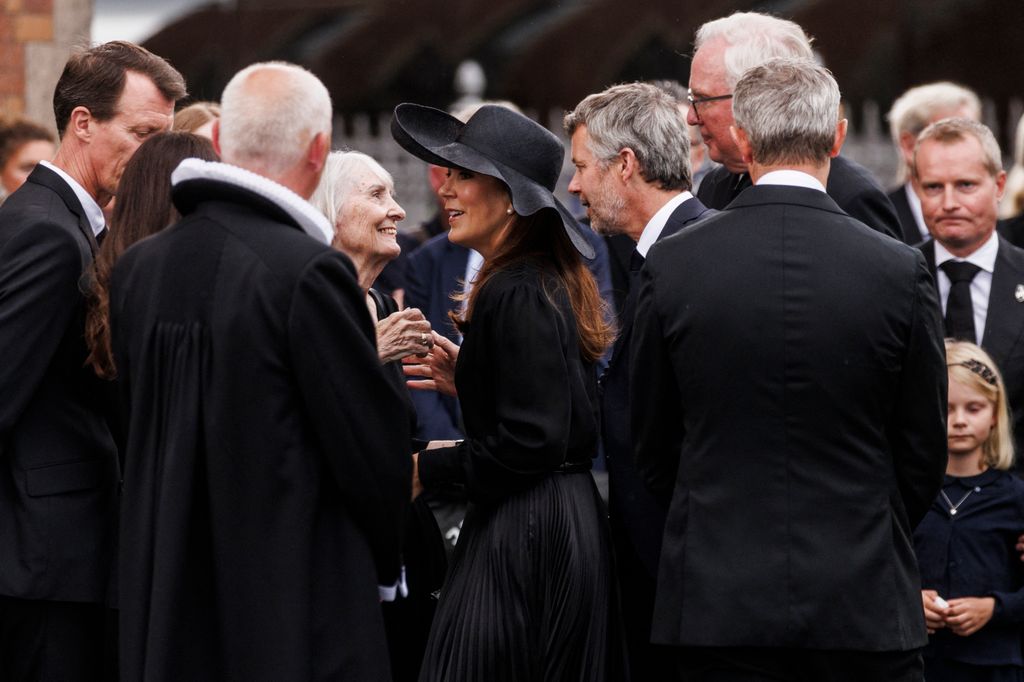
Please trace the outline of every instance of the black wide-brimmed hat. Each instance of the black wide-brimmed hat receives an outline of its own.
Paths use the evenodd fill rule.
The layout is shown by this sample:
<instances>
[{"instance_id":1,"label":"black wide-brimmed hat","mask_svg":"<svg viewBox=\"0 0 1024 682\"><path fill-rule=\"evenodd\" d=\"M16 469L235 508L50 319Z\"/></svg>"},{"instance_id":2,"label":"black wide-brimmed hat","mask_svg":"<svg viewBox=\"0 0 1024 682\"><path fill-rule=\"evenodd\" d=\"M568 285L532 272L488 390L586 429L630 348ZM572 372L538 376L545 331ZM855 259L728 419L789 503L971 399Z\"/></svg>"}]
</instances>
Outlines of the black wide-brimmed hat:
<instances>
[{"instance_id":1,"label":"black wide-brimmed hat","mask_svg":"<svg viewBox=\"0 0 1024 682\"><path fill-rule=\"evenodd\" d=\"M556 211L572 244L587 259L594 259L594 249L582 232L583 228L553 194L562 166L564 147L555 135L534 121L505 107L485 104L465 123L438 109L420 105L405 103L397 106L391 124L392 135L398 144L415 156L431 164L447 167L458 167L497 178L509 188L514 209L519 215L528 216L545 209Z\"/></svg>"}]
</instances>

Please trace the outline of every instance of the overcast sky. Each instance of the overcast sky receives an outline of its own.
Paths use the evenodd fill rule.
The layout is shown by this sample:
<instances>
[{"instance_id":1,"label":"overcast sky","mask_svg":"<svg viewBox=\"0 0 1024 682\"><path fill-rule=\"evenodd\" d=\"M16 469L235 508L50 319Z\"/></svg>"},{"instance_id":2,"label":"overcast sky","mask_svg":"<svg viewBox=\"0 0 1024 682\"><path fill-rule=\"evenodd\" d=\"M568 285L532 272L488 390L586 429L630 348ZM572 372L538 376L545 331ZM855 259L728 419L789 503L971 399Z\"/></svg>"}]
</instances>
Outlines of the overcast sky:
<instances>
[{"instance_id":1,"label":"overcast sky","mask_svg":"<svg viewBox=\"0 0 1024 682\"><path fill-rule=\"evenodd\" d=\"M116 39L123 39L142 43L170 21L199 6L215 4L225 4L225 0L175 0L171 2L164 0L95 0L93 9L92 42L100 43Z\"/></svg>"}]
</instances>

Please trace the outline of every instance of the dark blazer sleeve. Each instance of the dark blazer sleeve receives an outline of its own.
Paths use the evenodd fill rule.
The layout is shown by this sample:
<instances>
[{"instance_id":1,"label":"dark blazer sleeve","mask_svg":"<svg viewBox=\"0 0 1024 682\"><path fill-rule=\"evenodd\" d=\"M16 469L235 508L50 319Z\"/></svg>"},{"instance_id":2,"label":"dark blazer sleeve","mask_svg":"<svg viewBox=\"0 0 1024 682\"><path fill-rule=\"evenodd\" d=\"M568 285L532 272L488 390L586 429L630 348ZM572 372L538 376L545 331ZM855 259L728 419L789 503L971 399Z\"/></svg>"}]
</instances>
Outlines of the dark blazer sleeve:
<instances>
[{"instance_id":1,"label":"dark blazer sleeve","mask_svg":"<svg viewBox=\"0 0 1024 682\"><path fill-rule=\"evenodd\" d=\"M419 457L419 476L426 488L445 489L454 484L464 484L470 499L477 501L495 501L523 488L564 463L569 439L572 379L565 354L565 322L538 286L512 286L490 301L484 310L476 309L472 325L473 343L486 351L487 365L465 370L493 375L493 422L488 433L472 434L456 447L422 451Z\"/></svg>"},{"instance_id":2,"label":"dark blazer sleeve","mask_svg":"<svg viewBox=\"0 0 1024 682\"><path fill-rule=\"evenodd\" d=\"M80 302L79 281L83 266L80 248L69 230L51 222L41 222L15 232L0 251L0 346L4 354L0 369L0 441L18 420L51 363Z\"/></svg>"},{"instance_id":3,"label":"dark blazer sleeve","mask_svg":"<svg viewBox=\"0 0 1024 682\"><path fill-rule=\"evenodd\" d=\"M680 413L681 397L674 373L657 304L656 279L651 271L658 254L655 247L640 274L640 287L633 327L630 354L629 399L634 457L637 468L648 487L656 497L665 502L672 497L682 445L685 437L684 415Z\"/></svg>"},{"instance_id":4,"label":"dark blazer sleeve","mask_svg":"<svg viewBox=\"0 0 1024 682\"><path fill-rule=\"evenodd\" d=\"M311 415L311 421L347 508L367 539L373 551L381 584L392 584L398 577L403 516L411 495L412 468L408 414L403 413L404 400L384 374L376 352L373 328L363 296L356 285L354 268L340 253L324 252L308 265L295 290L288 321L289 344L300 392ZM356 387L359 401L351 400Z\"/></svg>"},{"instance_id":5,"label":"dark blazer sleeve","mask_svg":"<svg viewBox=\"0 0 1024 682\"><path fill-rule=\"evenodd\" d=\"M888 430L899 490L912 528L919 523L939 491L946 465L947 441L946 435L947 393L947 373L941 321L935 288L923 256L916 252L915 293L911 314L911 324L893 417Z\"/></svg>"},{"instance_id":6,"label":"dark blazer sleeve","mask_svg":"<svg viewBox=\"0 0 1024 682\"><path fill-rule=\"evenodd\" d=\"M887 195L867 169L843 157L836 157L833 161L826 188L827 192L844 211L874 230L903 241L903 230L895 208Z\"/></svg>"}]
</instances>

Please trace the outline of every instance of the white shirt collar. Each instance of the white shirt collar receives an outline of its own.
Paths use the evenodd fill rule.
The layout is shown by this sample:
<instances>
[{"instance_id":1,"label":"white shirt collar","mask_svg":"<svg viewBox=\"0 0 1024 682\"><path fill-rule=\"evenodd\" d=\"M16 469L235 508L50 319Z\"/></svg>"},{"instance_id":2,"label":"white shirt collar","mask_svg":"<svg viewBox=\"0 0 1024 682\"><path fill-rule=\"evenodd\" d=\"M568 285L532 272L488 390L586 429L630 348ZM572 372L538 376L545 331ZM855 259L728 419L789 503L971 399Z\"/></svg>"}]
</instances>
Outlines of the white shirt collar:
<instances>
[{"instance_id":1,"label":"white shirt collar","mask_svg":"<svg viewBox=\"0 0 1024 682\"><path fill-rule=\"evenodd\" d=\"M907 182L904 187L905 193L910 211L914 218L917 227L922 236L922 240L927 240L930 236L924 220L922 207L920 199L916 193L911 182Z\"/></svg>"},{"instance_id":2,"label":"white shirt collar","mask_svg":"<svg viewBox=\"0 0 1024 682\"><path fill-rule=\"evenodd\" d=\"M241 187L271 201L283 210L308 234L322 243L329 245L333 237L332 222L318 210L300 196L286 187L267 178L237 166L218 162L212 162L194 158L183 159L171 176L172 186L188 180L200 179L217 181Z\"/></svg>"},{"instance_id":3,"label":"white shirt collar","mask_svg":"<svg viewBox=\"0 0 1024 682\"><path fill-rule=\"evenodd\" d=\"M934 241L935 251L935 261L936 267L949 260L965 261L976 265L984 271L989 273L993 273L999 245L997 232L993 231L987 241L980 247L966 257L962 258L952 255L938 240Z\"/></svg>"},{"instance_id":4,"label":"white shirt collar","mask_svg":"<svg viewBox=\"0 0 1024 682\"><path fill-rule=\"evenodd\" d=\"M660 236L671 214L683 203L694 197L690 191L683 191L673 197L660 208L651 218L646 225L636 245L636 249L645 259L650 248Z\"/></svg>"},{"instance_id":5,"label":"white shirt collar","mask_svg":"<svg viewBox=\"0 0 1024 682\"><path fill-rule=\"evenodd\" d=\"M779 185L801 187L826 192L824 185L814 177L804 172L790 169L782 169L769 172L760 177L755 184L760 185Z\"/></svg>"},{"instance_id":6,"label":"white shirt collar","mask_svg":"<svg viewBox=\"0 0 1024 682\"><path fill-rule=\"evenodd\" d=\"M86 215L94 236L98 236L105 226L105 218L102 209L91 195L74 179L62 169L45 160L42 160L38 163L53 171L67 183L78 199Z\"/></svg>"}]
</instances>

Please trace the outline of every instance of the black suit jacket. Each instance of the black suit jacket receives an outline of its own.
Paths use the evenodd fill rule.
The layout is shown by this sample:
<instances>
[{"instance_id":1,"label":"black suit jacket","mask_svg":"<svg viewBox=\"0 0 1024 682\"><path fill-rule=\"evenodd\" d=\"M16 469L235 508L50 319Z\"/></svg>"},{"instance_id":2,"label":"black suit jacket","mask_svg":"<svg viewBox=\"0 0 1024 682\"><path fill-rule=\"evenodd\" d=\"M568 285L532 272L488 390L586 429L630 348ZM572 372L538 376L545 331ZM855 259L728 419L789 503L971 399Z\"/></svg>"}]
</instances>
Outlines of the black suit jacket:
<instances>
[{"instance_id":1,"label":"black suit jacket","mask_svg":"<svg viewBox=\"0 0 1024 682\"><path fill-rule=\"evenodd\" d=\"M826 186L827 193L843 211L877 231L895 238L901 238L903 232L895 210L882 188L866 168L842 156L838 156L832 159ZM737 188L737 176L729 172L726 167L720 166L706 176L698 189L697 196L706 206L715 209L723 209L744 189L750 186L749 182Z\"/></svg>"},{"instance_id":2,"label":"black suit jacket","mask_svg":"<svg viewBox=\"0 0 1024 682\"><path fill-rule=\"evenodd\" d=\"M609 503L613 524L623 529L626 539L615 533L617 551L637 555L653 580L656 576L665 516L668 507L651 496L637 472L632 457L632 441L629 424L629 350L637 292L633 289L627 293L619 323L619 329L609 365L600 381L603 444L609 478ZM672 212L659 238L665 239L713 212L705 207L698 199L694 198L684 202ZM629 543L629 547L623 547L623 542Z\"/></svg>"},{"instance_id":3,"label":"black suit jacket","mask_svg":"<svg viewBox=\"0 0 1024 682\"><path fill-rule=\"evenodd\" d=\"M119 478L116 448L104 417L106 388L85 365L83 275L92 263L96 243L83 209L72 189L53 171L40 165L0 209L0 346L4 355L0 368L0 556L0 594L24 598L82 602L102 602L106 595L116 518L116 489Z\"/></svg>"},{"instance_id":4,"label":"black suit jacket","mask_svg":"<svg viewBox=\"0 0 1024 682\"><path fill-rule=\"evenodd\" d=\"M938 492L946 462L946 375L938 303L924 258L917 250L871 231L817 190L757 185L741 194L725 211L654 245L643 268L631 351L631 410L637 465L654 493L671 500L662 550L652 641L672 645L789 647L877 651L914 649L927 642L911 533Z\"/></svg>"},{"instance_id":5,"label":"black suit jacket","mask_svg":"<svg viewBox=\"0 0 1024 682\"><path fill-rule=\"evenodd\" d=\"M896 211L900 223L901 231L900 237L904 243L911 245L918 245L923 241L922 236L907 198L905 185L901 185L888 193L888 197L892 203Z\"/></svg>"},{"instance_id":6,"label":"black suit jacket","mask_svg":"<svg viewBox=\"0 0 1024 682\"><path fill-rule=\"evenodd\" d=\"M451 298L451 293L461 291L469 256L469 249L449 241L446 231L431 238L411 254L407 262L405 304L409 307L419 308L434 329L456 343L460 343L460 336L448 314L459 310L459 303ZM458 399L433 391L411 390L411 397L417 416L417 437L426 440L447 440L463 438Z\"/></svg>"},{"instance_id":7,"label":"black suit jacket","mask_svg":"<svg viewBox=\"0 0 1024 682\"><path fill-rule=\"evenodd\" d=\"M1024 299L1024 250L1014 246L1003 237L999 235L999 245L992 280L985 326L981 339L981 345L997 364L1003 376L1011 410L1016 444L1018 472L1023 471L1022 456L1024 445L1024 301L1018 299L1018 294ZM934 240L929 240L920 246L934 278L936 272Z\"/></svg>"}]
</instances>

